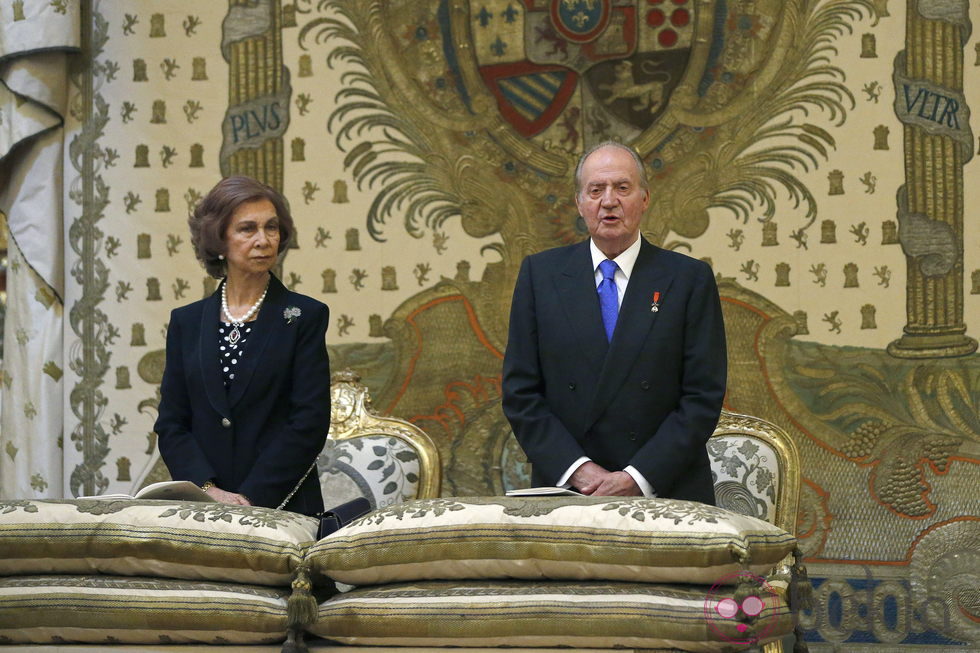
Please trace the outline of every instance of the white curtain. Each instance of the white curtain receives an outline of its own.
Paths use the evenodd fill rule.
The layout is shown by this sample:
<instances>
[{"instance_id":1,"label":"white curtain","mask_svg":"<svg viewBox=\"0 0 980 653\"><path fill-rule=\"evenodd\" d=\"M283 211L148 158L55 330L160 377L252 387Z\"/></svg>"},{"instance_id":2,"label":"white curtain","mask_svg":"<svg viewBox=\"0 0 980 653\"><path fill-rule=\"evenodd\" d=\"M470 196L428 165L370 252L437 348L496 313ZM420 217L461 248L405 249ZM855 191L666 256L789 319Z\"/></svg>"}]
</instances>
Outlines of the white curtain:
<instances>
[{"instance_id":1,"label":"white curtain","mask_svg":"<svg viewBox=\"0 0 980 653\"><path fill-rule=\"evenodd\" d=\"M67 110L69 58L80 49L80 3L43 0L21 0L0 4L0 211L6 214L9 231L6 318L4 328L2 411L0 415L0 498L64 497L63 426L63 378L65 363L63 340L64 254L63 198L64 120Z\"/></svg>"}]
</instances>

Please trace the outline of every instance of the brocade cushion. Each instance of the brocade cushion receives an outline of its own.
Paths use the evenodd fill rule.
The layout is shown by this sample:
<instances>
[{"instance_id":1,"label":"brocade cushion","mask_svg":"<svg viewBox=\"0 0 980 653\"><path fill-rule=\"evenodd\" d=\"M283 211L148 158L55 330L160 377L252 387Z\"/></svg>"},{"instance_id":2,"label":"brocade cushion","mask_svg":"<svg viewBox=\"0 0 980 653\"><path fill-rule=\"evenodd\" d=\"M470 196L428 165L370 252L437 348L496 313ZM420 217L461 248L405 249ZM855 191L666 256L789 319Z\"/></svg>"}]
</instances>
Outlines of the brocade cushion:
<instances>
[{"instance_id":1,"label":"brocade cushion","mask_svg":"<svg viewBox=\"0 0 980 653\"><path fill-rule=\"evenodd\" d=\"M793 618L784 600L771 591L758 591L755 616L737 613L715 608L735 605L736 586L665 585L592 581L585 583L545 581L432 581L360 588L333 597L319 605L317 621L308 631L342 644L415 646L631 648L639 649L666 648L706 652L744 650L746 644L773 641L793 631Z\"/></svg>"},{"instance_id":2,"label":"brocade cushion","mask_svg":"<svg viewBox=\"0 0 980 653\"><path fill-rule=\"evenodd\" d=\"M314 544L306 555L314 577L324 576L346 584L361 585L436 579L516 579L595 580L713 584L719 579L744 570L763 576L795 549L795 537L766 521L695 502L661 499L596 497L471 497L414 500L374 511Z\"/></svg>"},{"instance_id":3,"label":"brocade cushion","mask_svg":"<svg viewBox=\"0 0 980 653\"><path fill-rule=\"evenodd\" d=\"M329 506L336 505L361 497L367 498L373 509L413 499L418 495L420 465L418 453L404 440L386 434L377 434L336 441L328 440L317 460L318 473L325 505Z\"/></svg>"},{"instance_id":4,"label":"brocade cushion","mask_svg":"<svg viewBox=\"0 0 980 653\"><path fill-rule=\"evenodd\" d=\"M772 446L755 437L727 434L709 439L706 446L711 462L715 494L718 505L740 513L772 521L775 514L776 498L781 478L778 465L779 458Z\"/></svg>"},{"instance_id":5,"label":"brocade cushion","mask_svg":"<svg viewBox=\"0 0 980 653\"><path fill-rule=\"evenodd\" d=\"M149 577L39 575L0 577L0 644L56 644L71 643L114 644L254 644L282 642L285 638L289 589L204 581L171 580Z\"/></svg>"},{"instance_id":6,"label":"brocade cushion","mask_svg":"<svg viewBox=\"0 0 980 653\"><path fill-rule=\"evenodd\" d=\"M260 507L233 506L215 503L144 500L67 499L59 500L0 500L0 576L24 575L41 573L138 575L182 579L238 582L260 585L288 586L309 544L315 540L317 520L296 513Z\"/></svg>"}]
</instances>

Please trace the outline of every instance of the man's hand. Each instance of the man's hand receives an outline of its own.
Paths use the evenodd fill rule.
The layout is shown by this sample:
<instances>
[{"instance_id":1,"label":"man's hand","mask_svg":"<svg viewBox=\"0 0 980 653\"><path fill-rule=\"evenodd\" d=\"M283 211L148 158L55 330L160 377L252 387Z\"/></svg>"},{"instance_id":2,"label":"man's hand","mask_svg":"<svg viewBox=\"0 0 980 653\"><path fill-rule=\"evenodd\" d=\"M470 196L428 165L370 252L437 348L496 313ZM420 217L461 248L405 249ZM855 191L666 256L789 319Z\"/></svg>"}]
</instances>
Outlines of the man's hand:
<instances>
[{"instance_id":1,"label":"man's hand","mask_svg":"<svg viewBox=\"0 0 980 653\"><path fill-rule=\"evenodd\" d=\"M211 486L206 492L217 501L224 504L248 506L252 505L248 499L243 495L230 492L217 487L218 486Z\"/></svg>"},{"instance_id":2,"label":"man's hand","mask_svg":"<svg viewBox=\"0 0 980 653\"><path fill-rule=\"evenodd\" d=\"M590 493L593 496L642 496L643 493L631 475L624 471L608 472L599 486Z\"/></svg>"},{"instance_id":3,"label":"man's hand","mask_svg":"<svg viewBox=\"0 0 980 653\"><path fill-rule=\"evenodd\" d=\"M610 473L599 465L591 461L587 461L578 467L568 479L569 484L583 494L590 495L594 493L596 489L600 487L605 479Z\"/></svg>"}]
</instances>

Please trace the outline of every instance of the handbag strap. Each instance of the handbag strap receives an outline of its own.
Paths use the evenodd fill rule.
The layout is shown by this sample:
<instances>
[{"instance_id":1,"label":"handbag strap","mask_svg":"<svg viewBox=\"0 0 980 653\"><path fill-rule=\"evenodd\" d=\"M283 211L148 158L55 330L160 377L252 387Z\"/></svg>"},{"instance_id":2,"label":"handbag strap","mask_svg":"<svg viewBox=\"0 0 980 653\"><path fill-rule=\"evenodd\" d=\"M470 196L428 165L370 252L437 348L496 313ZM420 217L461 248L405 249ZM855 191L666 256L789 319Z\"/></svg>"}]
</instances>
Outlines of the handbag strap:
<instances>
[{"instance_id":1,"label":"handbag strap","mask_svg":"<svg viewBox=\"0 0 980 653\"><path fill-rule=\"evenodd\" d=\"M296 484L283 500L277 507L277 509L283 509L285 505L289 502L299 489L302 484L313 470L316 466L316 458Z\"/></svg>"}]
</instances>

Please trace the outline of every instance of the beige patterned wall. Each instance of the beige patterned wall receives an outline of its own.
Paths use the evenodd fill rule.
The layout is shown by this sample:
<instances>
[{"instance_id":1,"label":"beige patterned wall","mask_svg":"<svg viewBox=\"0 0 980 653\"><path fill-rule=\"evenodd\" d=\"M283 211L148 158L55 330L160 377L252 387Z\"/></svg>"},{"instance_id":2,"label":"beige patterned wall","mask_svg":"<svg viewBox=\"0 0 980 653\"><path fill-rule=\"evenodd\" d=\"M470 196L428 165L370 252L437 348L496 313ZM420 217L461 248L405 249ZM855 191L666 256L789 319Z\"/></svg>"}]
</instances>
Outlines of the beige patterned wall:
<instances>
[{"instance_id":1,"label":"beige patterned wall","mask_svg":"<svg viewBox=\"0 0 980 653\"><path fill-rule=\"evenodd\" d=\"M980 105L980 44L969 23L980 11L963 0L514 0L171 2L92 0L83 16L85 55L78 60L67 123L65 353L64 493L130 490L165 475L152 436L168 311L213 289L193 257L186 228L187 209L225 172L249 172L281 187L291 202L300 237L281 268L284 283L331 305L331 363L357 368L371 388L377 407L423 426L443 450L445 494L487 494L526 482L522 462L499 407L500 369L512 283L524 254L584 237L571 200L570 170L585 144L613 136L635 145L650 165L654 201L643 231L655 243L710 260L720 280L729 336L730 384L726 407L776 421L792 433L805 458L799 535L818 599L806 619L812 650L923 650L980 645L975 589L980 580L980 363L974 351L980 327L980 235L974 210L980 198L969 109ZM577 37L574 16L605 23L595 36Z\"/></svg>"}]
</instances>

